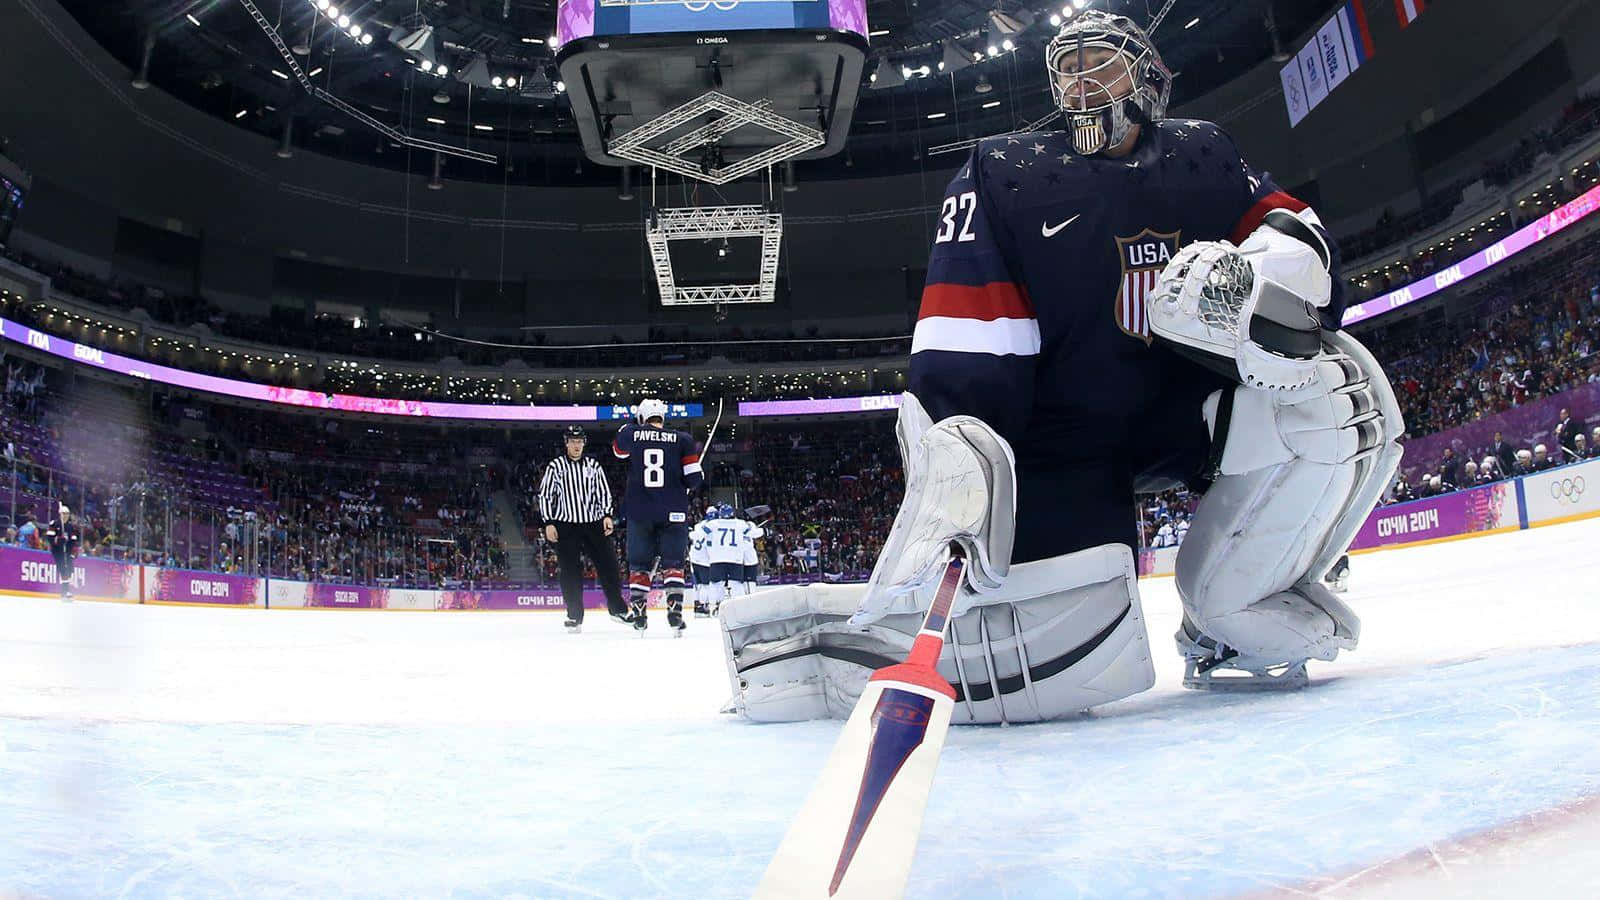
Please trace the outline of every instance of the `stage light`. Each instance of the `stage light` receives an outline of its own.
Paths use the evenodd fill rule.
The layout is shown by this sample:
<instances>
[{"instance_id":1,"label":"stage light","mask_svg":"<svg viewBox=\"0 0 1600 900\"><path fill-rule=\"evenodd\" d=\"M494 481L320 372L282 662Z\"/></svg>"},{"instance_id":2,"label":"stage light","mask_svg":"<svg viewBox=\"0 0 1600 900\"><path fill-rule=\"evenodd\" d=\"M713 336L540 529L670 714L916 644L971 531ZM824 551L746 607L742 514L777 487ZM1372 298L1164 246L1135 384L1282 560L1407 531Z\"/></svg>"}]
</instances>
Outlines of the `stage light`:
<instances>
[{"instance_id":1,"label":"stage light","mask_svg":"<svg viewBox=\"0 0 1600 900\"><path fill-rule=\"evenodd\" d=\"M999 48L992 44L987 47L987 53L990 58L998 57L999 53Z\"/></svg>"},{"instance_id":2,"label":"stage light","mask_svg":"<svg viewBox=\"0 0 1600 900\"><path fill-rule=\"evenodd\" d=\"M361 36L360 40L363 45L369 45L373 42L373 38L372 34L368 33Z\"/></svg>"},{"instance_id":3,"label":"stage light","mask_svg":"<svg viewBox=\"0 0 1600 900\"><path fill-rule=\"evenodd\" d=\"M492 85L497 88L502 87L503 83L503 78L497 75L492 77L491 82Z\"/></svg>"},{"instance_id":4,"label":"stage light","mask_svg":"<svg viewBox=\"0 0 1600 900\"><path fill-rule=\"evenodd\" d=\"M350 26L349 30L350 36L354 39L360 39L362 32L362 27L358 24Z\"/></svg>"},{"instance_id":5,"label":"stage light","mask_svg":"<svg viewBox=\"0 0 1600 900\"><path fill-rule=\"evenodd\" d=\"M330 5L323 10L325 15L331 20L336 20L340 14L339 8Z\"/></svg>"},{"instance_id":6,"label":"stage light","mask_svg":"<svg viewBox=\"0 0 1600 900\"><path fill-rule=\"evenodd\" d=\"M342 28L349 28L351 21L348 15L340 15L337 20L338 25Z\"/></svg>"},{"instance_id":7,"label":"stage light","mask_svg":"<svg viewBox=\"0 0 1600 900\"><path fill-rule=\"evenodd\" d=\"M507 77L505 80L505 86L508 88L512 88L516 87L517 79L513 77Z\"/></svg>"},{"instance_id":8,"label":"stage light","mask_svg":"<svg viewBox=\"0 0 1600 900\"><path fill-rule=\"evenodd\" d=\"M425 72L430 72L433 68L433 63L431 60L423 59L418 64L420 69Z\"/></svg>"}]
</instances>

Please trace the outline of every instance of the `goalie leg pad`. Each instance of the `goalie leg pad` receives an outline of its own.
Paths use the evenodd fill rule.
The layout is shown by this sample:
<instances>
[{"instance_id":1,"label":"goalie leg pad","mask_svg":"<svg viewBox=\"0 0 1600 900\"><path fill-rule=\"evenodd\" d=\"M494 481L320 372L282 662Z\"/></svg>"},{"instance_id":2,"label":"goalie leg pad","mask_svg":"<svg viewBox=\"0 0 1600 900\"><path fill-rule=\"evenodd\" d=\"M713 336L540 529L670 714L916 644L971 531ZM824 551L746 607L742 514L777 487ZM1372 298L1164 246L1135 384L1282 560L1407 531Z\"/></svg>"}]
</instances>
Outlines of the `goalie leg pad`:
<instances>
[{"instance_id":1,"label":"goalie leg pad","mask_svg":"<svg viewBox=\"0 0 1600 900\"><path fill-rule=\"evenodd\" d=\"M1069 715L1146 690L1155 681L1131 552L1123 545L1106 545L1051 559L1014 565L1002 589L982 596L968 613L955 619L937 669L958 691L952 722L966 724L1043 721ZM736 711L756 722L847 717L874 670L903 661L921 624L920 614L893 614L865 626L848 622L864 585L813 585L766 590L730 601L722 611L723 636Z\"/></svg>"},{"instance_id":2,"label":"goalie leg pad","mask_svg":"<svg viewBox=\"0 0 1600 900\"><path fill-rule=\"evenodd\" d=\"M1391 387L1365 348L1344 334L1328 334L1328 346L1316 364L1317 377L1307 387L1290 391L1234 390L1232 414L1226 423L1218 421L1220 403L1208 403L1207 415L1223 442L1217 477L1199 506L1177 560L1177 584L1187 616L1203 633L1246 657L1280 662L1333 658L1340 649L1353 649L1359 637L1359 619L1318 582L1341 555L1391 479L1401 451L1396 440L1403 426Z\"/></svg>"}]
</instances>

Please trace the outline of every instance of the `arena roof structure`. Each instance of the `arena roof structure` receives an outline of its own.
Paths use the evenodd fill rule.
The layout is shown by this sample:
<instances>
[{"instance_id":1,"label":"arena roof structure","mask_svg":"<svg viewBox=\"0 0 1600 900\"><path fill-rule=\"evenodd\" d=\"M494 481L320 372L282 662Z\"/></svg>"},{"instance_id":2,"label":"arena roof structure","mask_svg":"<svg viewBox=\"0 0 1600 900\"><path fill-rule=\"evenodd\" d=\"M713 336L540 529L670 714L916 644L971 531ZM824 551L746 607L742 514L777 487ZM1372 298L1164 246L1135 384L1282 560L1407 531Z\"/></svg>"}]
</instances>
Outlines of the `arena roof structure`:
<instances>
[{"instance_id":1,"label":"arena roof structure","mask_svg":"<svg viewBox=\"0 0 1600 900\"><path fill-rule=\"evenodd\" d=\"M62 5L131 72L135 87L154 86L230 123L280 140L285 154L301 149L392 168L403 164L401 149L424 140L445 157L449 178L499 182L511 171L552 183L605 183L620 176L589 163L581 148L582 118L558 62L556 0L442 0L352 3L329 0L225 0L180 5L152 0L62 0ZM1041 49L1061 18L1093 4L1147 21L1162 5L1112 0L1018 3L1008 0L869 0L865 4L866 45L860 70L848 73L862 88L845 154L806 166L806 178L915 171L926 147L1017 127L1045 115L1051 103L1043 72ZM1257 5L1211 0L1175 0L1158 36L1170 67L1179 72L1177 101L1204 93L1282 50L1277 35L1296 35L1327 9L1321 3L1277 2L1269 19ZM287 59L266 30L280 37Z\"/></svg>"}]
</instances>

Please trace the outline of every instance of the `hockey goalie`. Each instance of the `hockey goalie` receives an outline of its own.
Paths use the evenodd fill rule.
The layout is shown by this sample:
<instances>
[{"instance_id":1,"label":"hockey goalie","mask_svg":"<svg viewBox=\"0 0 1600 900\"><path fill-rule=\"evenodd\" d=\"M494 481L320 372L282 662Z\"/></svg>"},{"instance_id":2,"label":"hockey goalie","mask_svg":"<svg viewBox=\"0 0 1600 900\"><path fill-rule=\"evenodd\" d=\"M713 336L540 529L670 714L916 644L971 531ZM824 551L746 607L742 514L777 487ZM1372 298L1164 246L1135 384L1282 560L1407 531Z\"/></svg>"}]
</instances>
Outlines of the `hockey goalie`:
<instances>
[{"instance_id":1,"label":"hockey goalie","mask_svg":"<svg viewBox=\"0 0 1600 900\"><path fill-rule=\"evenodd\" d=\"M897 429L906 472L906 495L868 584L784 587L734 599L723 608L722 625L736 712L756 721L847 716L871 672L904 658L954 543L969 563L938 670L956 688L955 723L1048 721L1150 688L1155 674L1136 582L1134 494L1181 482L1205 493L1178 555L1176 580L1185 615L1176 639L1188 687L1292 687L1305 683L1308 660L1328 661L1358 645L1360 620L1321 582L1393 478L1403 424L1391 387L1370 352L1338 328L1343 307L1336 251L1315 213L1249 164L1215 123L1164 117L1172 78L1146 33L1126 17L1089 10L1065 24L1047 48L1047 66L1065 129L982 141L950 184L938 221Z\"/></svg>"}]
</instances>

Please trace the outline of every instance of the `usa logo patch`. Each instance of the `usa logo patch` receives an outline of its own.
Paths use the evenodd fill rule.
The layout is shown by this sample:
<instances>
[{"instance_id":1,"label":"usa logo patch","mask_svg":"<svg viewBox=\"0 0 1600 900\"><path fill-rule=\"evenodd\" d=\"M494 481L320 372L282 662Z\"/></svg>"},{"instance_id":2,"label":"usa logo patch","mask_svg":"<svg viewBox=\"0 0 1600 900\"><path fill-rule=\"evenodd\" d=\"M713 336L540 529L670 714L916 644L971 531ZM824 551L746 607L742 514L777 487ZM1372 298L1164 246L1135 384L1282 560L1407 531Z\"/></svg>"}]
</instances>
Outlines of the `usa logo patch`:
<instances>
[{"instance_id":1,"label":"usa logo patch","mask_svg":"<svg viewBox=\"0 0 1600 900\"><path fill-rule=\"evenodd\" d=\"M1119 261L1122 269L1122 279L1115 306L1115 317L1119 327L1124 333L1141 340L1148 345L1152 339L1146 309L1147 297L1154 292L1160 274L1179 247L1181 232L1159 233L1147 228L1131 238L1117 237Z\"/></svg>"}]
</instances>

